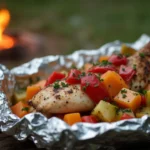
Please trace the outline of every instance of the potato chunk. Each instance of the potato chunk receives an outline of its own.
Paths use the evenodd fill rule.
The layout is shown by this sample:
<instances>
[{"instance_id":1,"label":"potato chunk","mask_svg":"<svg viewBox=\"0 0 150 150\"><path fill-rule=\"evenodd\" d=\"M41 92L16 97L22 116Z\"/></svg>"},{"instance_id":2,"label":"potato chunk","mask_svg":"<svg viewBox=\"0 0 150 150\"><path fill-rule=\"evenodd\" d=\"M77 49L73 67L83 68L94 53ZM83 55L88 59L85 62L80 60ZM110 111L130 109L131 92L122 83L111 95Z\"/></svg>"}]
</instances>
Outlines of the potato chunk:
<instances>
[{"instance_id":1,"label":"potato chunk","mask_svg":"<svg viewBox=\"0 0 150 150\"><path fill-rule=\"evenodd\" d=\"M136 117L139 118L140 118L145 115L146 115L150 116L150 107L145 107L138 109L136 113Z\"/></svg>"},{"instance_id":2,"label":"potato chunk","mask_svg":"<svg viewBox=\"0 0 150 150\"><path fill-rule=\"evenodd\" d=\"M101 100L96 106L92 112L92 115L96 116L99 120L103 121L110 122L114 121L116 116L116 112L118 108L116 106L109 103L105 101Z\"/></svg>"}]
</instances>

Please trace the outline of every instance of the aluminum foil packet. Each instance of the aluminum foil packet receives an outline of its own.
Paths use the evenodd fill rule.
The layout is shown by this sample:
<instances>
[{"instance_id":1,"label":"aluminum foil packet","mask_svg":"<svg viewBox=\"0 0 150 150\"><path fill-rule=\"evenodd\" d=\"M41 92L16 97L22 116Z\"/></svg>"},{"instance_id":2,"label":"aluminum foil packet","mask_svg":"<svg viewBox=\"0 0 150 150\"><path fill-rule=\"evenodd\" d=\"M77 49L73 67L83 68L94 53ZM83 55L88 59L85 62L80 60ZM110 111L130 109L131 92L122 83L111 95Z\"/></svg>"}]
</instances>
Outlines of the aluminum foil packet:
<instances>
[{"instance_id":1,"label":"aluminum foil packet","mask_svg":"<svg viewBox=\"0 0 150 150\"><path fill-rule=\"evenodd\" d=\"M27 115L21 119L12 113L9 107L11 103L10 99L15 89L23 88L27 86L31 81L37 81L46 78L52 71L70 68L74 63L78 68L82 67L85 62L97 61L100 55L110 55L114 52L120 50L122 42L118 41L114 41L114 42L106 44L98 49L94 50L83 50L75 51L73 54L65 56L60 55L56 56L45 56L47 57L33 59L33 60L18 67L8 70L5 66L1 65L0 66L0 130L8 134L14 136L17 140L22 141L28 138L32 140L38 148L44 148L52 150L79 150L83 149L87 150L106 149L115 149L116 145L124 143L146 141L150 141L150 117L146 116L139 119L133 119L122 121L115 122L111 123L99 123L95 124L85 123L78 123L71 126L68 125L63 121L55 117L49 119L40 113L32 113ZM150 37L146 35L142 35L137 41L131 44L125 43L128 45L138 50L150 41Z\"/></svg>"}]
</instances>

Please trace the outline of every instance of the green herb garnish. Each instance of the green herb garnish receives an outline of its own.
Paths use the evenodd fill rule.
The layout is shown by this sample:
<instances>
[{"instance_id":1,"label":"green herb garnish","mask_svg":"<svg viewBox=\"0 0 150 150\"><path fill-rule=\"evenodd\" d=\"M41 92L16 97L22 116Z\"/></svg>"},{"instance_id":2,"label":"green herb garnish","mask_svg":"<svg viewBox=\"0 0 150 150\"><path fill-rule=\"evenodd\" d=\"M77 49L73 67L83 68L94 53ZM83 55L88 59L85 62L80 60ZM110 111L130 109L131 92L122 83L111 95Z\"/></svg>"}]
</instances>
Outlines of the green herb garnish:
<instances>
[{"instance_id":1,"label":"green herb garnish","mask_svg":"<svg viewBox=\"0 0 150 150\"><path fill-rule=\"evenodd\" d=\"M133 67L134 70L136 70L136 64L134 64Z\"/></svg>"},{"instance_id":2,"label":"green herb garnish","mask_svg":"<svg viewBox=\"0 0 150 150\"><path fill-rule=\"evenodd\" d=\"M121 94L127 93L127 90L123 89L121 90Z\"/></svg>"},{"instance_id":3,"label":"green herb garnish","mask_svg":"<svg viewBox=\"0 0 150 150\"><path fill-rule=\"evenodd\" d=\"M125 68L122 68L122 71L125 72Z\"/></svg>"},{"instance_id":4,"label":"green herb garnish","mask_svg":"<svg viewBox=\"0 0 150 150\"><path fill-rule=\"evenodd\" d=\"M70 67L73 69L77 69L77 68L74 64Z\"/></svg>"},{"instance_id":5,"label":"green herb garnish","mask_svg":"<svg viewBox=\"0 0 150 150\"><path fill-rule=\"evenodd\" d=\"M128 95L122 94L122 98L126 98L127 96Z\"/></svg>"},{"instance_id":6,"label":"green herb garnish","mask_svg":"<svg viewBox=\"0 0 150 150\"><path fill-rule=\"evenodd\" d=\"M61 82L62 87L68 87L68 84L63 82Z\"/></svg>"},{"instance_id":7,"label":"green herb garnish","mask_svg":"<svg viewBox=\"0 0 150 150\"><path fill-rule=\"evenodd\" d=\"M131 109L123 109L122 112L131 112Z\"/></svg>"},{"instance_id":8,"label":"green herb garnish","mask_svg":"<svg viewBox=\"0 0 150 150\"><path fill-rule=\"evenodd\" d=\"M21 111L27 111L28 112L29 111L29 107L25 107L21 109L23 110Z\"/></svg>"},{"instance_id":9,"label":"green herb garnish","mask_svg":"<svg viewBox=\"0 0 150 150\"><path fill-rule=\"evenodd\" d=\"M84 72L82 72L80 76L85 76L87 74Z\"/></svg>"},{"instance_id":10,"label":"green herb garnish","mask_svg":"<svg viewBox=\"0 0 150 150\"><path fill-rule=\"evenodd\" d=\"M106 60L103 60L100 64L101 66L105 66L113 64L112 63Z\"/></svg>"},{"instance_id":11,"label":"green herb garnish","mask_svg":"<svg viewBox=\"0 0 150 150\"><path fill-rule=\"evenodd\" d=\"M148 90L139 90L138 92L144 95L146 95L147 91Z\"/></svg>"},{"instance_id":12,"label":"green herb garnish","mask_svg":"<svg viewBox=\"0 0 150 150\"><path fill-rule=\"evenodd\" d=\"M139 56L142 58L146 57L145 56L145 54L143 53L139 53Z\"/></svg>"},{"instance_id":13,"label":"green herb garnish","mask_svg":"<svg viewBox=\"0 0 150 150\"><path fill-rule=\"evenodd\" d=\"M105 80L101 78L100 77L100 82L103 82Z\"/></svg>"},{"instance_id":14,"label":"green herb garnish","mask_svg":"<svg viewBox=\"0 0 150 150\"><path fill-rule=\"evenodd\" d=\"M60 86L58 82L55 82L53 85L54 88L56 89L60 88Z\"/></svg>"}]
</instances>

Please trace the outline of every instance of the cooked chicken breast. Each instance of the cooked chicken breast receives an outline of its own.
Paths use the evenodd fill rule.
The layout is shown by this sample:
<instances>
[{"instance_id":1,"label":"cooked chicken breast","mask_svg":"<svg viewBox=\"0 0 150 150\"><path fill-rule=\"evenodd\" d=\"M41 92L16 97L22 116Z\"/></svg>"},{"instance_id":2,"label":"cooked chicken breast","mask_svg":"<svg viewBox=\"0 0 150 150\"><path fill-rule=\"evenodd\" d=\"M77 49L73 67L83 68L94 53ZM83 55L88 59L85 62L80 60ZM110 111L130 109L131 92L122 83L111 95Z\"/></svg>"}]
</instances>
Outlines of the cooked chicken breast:
<instances>
[{"instance_id":1,"label":"cooked chicken breast","mask_svg":"<svg viewBox=\"0 0 150 150\"><path fill-rule=\"evenodd\" d=\"M136 67L136 74L131 81L130 86L131 89L137 91L142 89L146 87L150 81L150 41L149 43L136 53L132 56L131 55L128 59L128 66L132 67Z\"/></svg>"},{"instance_id":2,"label":"cooked chicken breast","mask_svg":"<svg viewBox=\"0 0 150 150\"><path fill-rule=\"evenodd\" d=\"M30 105L32 105L34 109L35 108L37 112L40 112L46 115L47 116L49 116L54 113L65 113L78 112L89 111L93 109L94 108L94 104L86 94L80 89L80 85L70 85L67 87L62 87L57 89L52 86L54 85L51 85L46 88L42 90L34 96L30 102Z\"/></svg>"}]
</instances>

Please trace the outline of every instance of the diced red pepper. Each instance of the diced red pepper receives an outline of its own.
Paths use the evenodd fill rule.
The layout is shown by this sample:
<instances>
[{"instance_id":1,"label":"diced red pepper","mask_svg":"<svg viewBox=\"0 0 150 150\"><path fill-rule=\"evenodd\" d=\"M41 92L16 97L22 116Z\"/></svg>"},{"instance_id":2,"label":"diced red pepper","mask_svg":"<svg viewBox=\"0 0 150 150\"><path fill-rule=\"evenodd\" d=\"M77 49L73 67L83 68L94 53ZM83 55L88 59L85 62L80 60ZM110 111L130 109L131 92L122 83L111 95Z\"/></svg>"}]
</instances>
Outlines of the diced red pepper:
<instances>
[{"instance_id":1,"label":"diced red pepper","mask_svg":"<svg viewBox=\"0 0 150 150\"><path fill-rule=\"evenodd\" d=\"M49 86L48 85L53 83L58 80L60 80L64 78L65 78L65 74L59 72L55 72L55 70L48 78L45 84L45 86Z\"/></svg>"},{"instance_id":2,"label":"diced red pepper","mask_svg":"<svg viewBox=\"0 0 150 150\"><path fill-rule=\"evenodd\" d=\"M125 113L121 116L120 120L130 119L134 118L134 117L126 113Z\"/></svg>"},{"instance_id":3,"label":"diced red pepper","mask_svg":"<svg viewBox=\"0 0 150 150\"><path fill-rule=\"evenodd\" d=\"M119 71L120 76L127 82L129 82L135 74L137 72L135 70L128 66L121 65Z\"/></svg>"},{"instance_id":4,"label":"diced red pepper","mask_svg":"<svg viewBox=\"0 0 150 150\"><path fill-rule=\"evenodd\" d=\"M90 115L91 116L85 116L81 117L82 122L95 123L97 123L98 122L96 118L94 116Z\"/></svg>"},{"instance_id":5,"label":"diced red pepper","mask_svg":"<svg viewBox=\"0 0 150 150\"><path fill-rule=\"evenodd\" d=\"M141 104L142 106L146 106L146 97L143 95L141 95Z\"/></svg>"},{"instance_id":6,"label":"diced red pepper","mask_svg":"<svg viewBox=\"0 0 150 150\"><path fill-rule=\"evenodd\" d=\"M108 70L115 71L116 71L116 68L115 67L111 65L106 65L108 66L94 66L88 70L88 72L99 73L103 74L104 73L108 71Z\"/></svg>"},{"instance_id":7,"label":"diced red pepper","mask_svg":"<svg viewBox=\"0 0 150 150\"><path fill-rule=\"evenodd\" d=\"M80 83L81 79L80 80L81 71L80 71L76 69L71 69L69 73L68 74L67 79L66 77L66 82L69 84L76 84Z\"/></svg>"},{"instance_id":8,"label":"diced red pepper","mask_svg":"<svg viewBox=\"0 0 150 150\"><path fill-rule=\"evenodd\" d=\"M101 100L104 100L109 98L108 92L107 91L104 86L98 78L94 73L87 73L86 75L81 78L81 88L91 99L93 101L96 103L97 103Z\"/></svg>"},{"instance_id":9,"label":"diced red pepper","mask_svg":"<svg viewBox=\"0 0 150 150\"><path fill-rule=\"evenodd\" d=\"M119 55L114 55L110 56L110 58L108 60L108 61L117 66L124 65L128 64L127 63L127 58L125 56Z\"/></svg>"}]
</instances>

